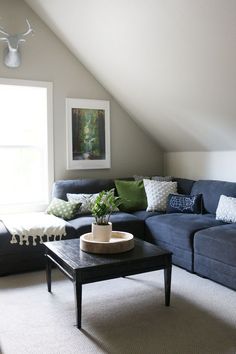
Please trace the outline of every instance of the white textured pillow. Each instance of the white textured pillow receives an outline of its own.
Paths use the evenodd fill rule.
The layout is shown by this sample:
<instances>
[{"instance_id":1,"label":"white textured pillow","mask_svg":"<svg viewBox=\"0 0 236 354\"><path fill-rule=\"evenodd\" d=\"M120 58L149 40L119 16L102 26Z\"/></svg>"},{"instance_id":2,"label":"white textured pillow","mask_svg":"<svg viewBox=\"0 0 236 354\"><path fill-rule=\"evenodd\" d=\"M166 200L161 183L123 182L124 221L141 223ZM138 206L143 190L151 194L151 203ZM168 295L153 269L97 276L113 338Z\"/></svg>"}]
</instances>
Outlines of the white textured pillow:
<instances>
[{"instance_id":1,"label":"white textured pillow","mask_svg":"<svg viewBox=\"0 0 236 354\"><path fill-rule=\"evenodd\" d=\"M177 182L163 182L152 180L144 179L143 181L146 194L147 198L147 203L148 205L146 210L149 211L165 211L166 209L167 203L167 199L169 194L177 193Z\"/></svg>"},{"instance_id":2,"label":"white textured pillow","mask_svg":"<svg viewBox=\"0 0 236 354\"><path fill-rule=\"evenodd\" d=\"M223 195L221 195L219 201L216 212L216 219L219 220L226 222L236 222L236 198L230 197Z\"/></svg>"},{"instance_id":3,"label":"white textured pillow","mask_svg":"<svg viewBox=\"0 0 236 354\"><path fill-rule=\"evenodd\" d=\"M86 214L91 213L91 211L92 205L99 194L100 193L92 194L73 194L67 193L67 198L69 202L80 203L81 203L81 206L79 212L81 214Z\"/></svg>"}]
</instances>

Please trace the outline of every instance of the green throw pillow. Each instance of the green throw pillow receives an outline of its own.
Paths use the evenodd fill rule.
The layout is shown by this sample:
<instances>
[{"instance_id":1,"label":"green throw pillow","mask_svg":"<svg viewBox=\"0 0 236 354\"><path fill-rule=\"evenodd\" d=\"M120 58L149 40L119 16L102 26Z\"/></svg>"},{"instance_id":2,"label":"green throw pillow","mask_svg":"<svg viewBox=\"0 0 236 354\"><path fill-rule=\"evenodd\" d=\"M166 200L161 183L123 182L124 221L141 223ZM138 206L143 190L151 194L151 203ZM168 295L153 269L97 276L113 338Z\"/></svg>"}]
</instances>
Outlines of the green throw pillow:
<instances>
[{"instance_id":1,"label":"green throw pillow","mask_svg":"<svg viewBox=\"0 0 236 354\"><path fill-rule=\"evenodd\" d=\"M120 202L119 209L122 211L131 211L142 210L147 208L147 200L143 182L142 180L138 181L131 181L115 180L115 183L118 195L120 198Z\"/></svg>"},{"instance_id":2,"label":"green throw pillow","mask_svg":"<svg viewBox=\"0 0 236 354\"><path fill-rule=\"evenodd\" d=\"M68 202L57 198L54 198L48 207L46 211L47 214L51 214L58 217L62 218L65 220L69 220L75 218L81 206L81 203Z\"/></svg>"}]
</instances>

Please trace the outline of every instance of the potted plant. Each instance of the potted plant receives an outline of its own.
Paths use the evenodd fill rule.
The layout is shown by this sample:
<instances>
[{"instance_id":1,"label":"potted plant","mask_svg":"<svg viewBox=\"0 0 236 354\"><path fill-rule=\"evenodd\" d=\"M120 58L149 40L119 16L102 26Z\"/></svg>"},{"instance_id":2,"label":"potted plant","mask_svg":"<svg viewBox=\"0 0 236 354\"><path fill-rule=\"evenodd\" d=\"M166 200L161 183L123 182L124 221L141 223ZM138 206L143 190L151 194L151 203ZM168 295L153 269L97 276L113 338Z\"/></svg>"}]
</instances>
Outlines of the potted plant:
<instances>
[{"instance_id":1,"label":"potted plant","mask_svg":"<svg viewBox=\"0 0 236 354\"><path fill-rule=\"evenodd\" d=\"M111 213L117 210L119 203L119 197L114 197L114 189L107 191L103 191L99 193L99 194L95 200L92 205L92 214L95 218L95 222L92 225L92 229L93 239L97 241L104 242L109 242L111 237L112 229L112 225L109 221Z\"/></svg>"}]
</instances>

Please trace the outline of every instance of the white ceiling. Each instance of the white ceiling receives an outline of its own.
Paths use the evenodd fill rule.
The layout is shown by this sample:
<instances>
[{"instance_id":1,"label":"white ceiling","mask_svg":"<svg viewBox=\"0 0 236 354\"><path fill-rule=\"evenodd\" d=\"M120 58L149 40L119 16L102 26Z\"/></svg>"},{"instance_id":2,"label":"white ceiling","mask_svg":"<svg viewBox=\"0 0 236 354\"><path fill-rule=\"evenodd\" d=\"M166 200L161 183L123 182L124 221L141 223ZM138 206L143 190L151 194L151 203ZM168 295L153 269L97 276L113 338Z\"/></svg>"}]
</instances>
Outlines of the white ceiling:
<instances>
[{"instance_id":1,"label":"white ceiling","mask_svg":"<svg viewBox=\"0 0 236 354\"><path fill-rule=\"evenodd\" d=\"M136 121L153 136L161 147L167 151L231 150L236 149L236 0L46 0L25 0L79 59L117 100Z\"/></svg>"}]
</instances>

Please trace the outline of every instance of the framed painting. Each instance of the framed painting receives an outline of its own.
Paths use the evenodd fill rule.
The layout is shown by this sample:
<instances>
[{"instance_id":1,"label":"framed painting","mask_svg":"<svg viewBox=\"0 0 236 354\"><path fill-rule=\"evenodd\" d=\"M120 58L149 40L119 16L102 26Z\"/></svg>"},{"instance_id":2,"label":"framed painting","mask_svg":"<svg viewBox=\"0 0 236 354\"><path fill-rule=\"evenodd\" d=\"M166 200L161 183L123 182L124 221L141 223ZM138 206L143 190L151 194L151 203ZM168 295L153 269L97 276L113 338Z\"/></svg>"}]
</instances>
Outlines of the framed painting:
<instances>
[{"instance_id":1,"label":"framed painting","mask_svg":"<svg viewBox=\"0 0 236 354\"><path fill-rule=\"evenodd\" d=\"M66 103L67 151L67 169L101 169L110 168L110 106L109 101L101 100L77 99L67 98Z\"/></svg>"}]
</instances>

